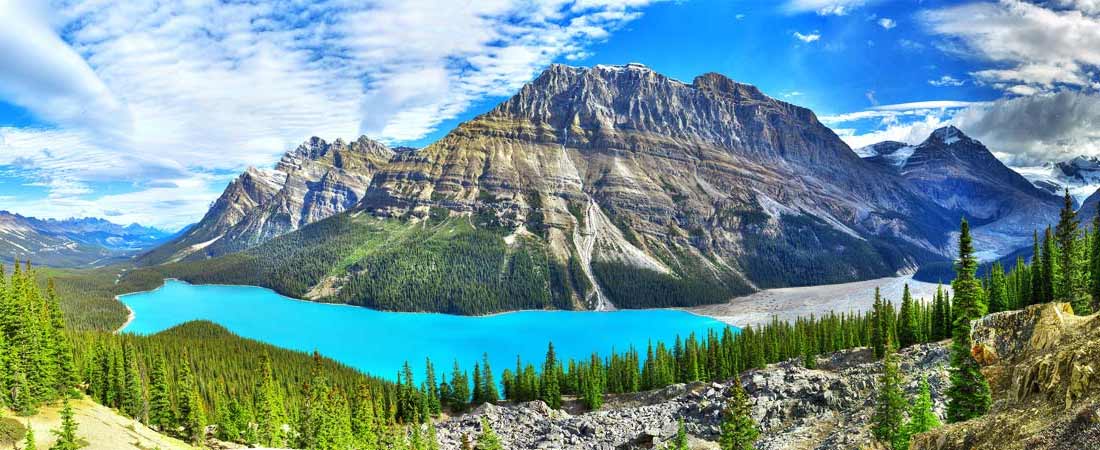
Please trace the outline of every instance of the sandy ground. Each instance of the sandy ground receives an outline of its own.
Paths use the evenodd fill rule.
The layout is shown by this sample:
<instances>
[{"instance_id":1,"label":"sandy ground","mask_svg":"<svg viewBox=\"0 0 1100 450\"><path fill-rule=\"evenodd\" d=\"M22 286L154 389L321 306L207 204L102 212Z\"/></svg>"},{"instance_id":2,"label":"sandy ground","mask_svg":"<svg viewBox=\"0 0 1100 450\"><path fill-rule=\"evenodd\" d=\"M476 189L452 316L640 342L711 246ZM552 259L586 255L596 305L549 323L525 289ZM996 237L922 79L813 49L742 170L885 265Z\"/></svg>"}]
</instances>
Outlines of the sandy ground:
<instances>
[{"instance_id":1,"label":"sandy ground","mask_svg":"<svg viewBox=\"0 0 1100 450\"><path fill-rule=\"evenodd\" d=\"M164 436L131 419L121 416L110 409L84 398L71 402L74 412L74 417L78 425L77 435L87 441L88 445L82 449L97 450L143 450L157 448L164 450L175 449L193 449L179 440ZM25 422L29 422L35 433L37 447L41 449L51 448L56 438L50 430L60 428L60 403L54 405L41 407L37 415L27 418L18 418Z\"/></svg>"},{"instance_id":2,"label":"sandy ground","mask_svg":"<svg viewBox=\"0 0 1100 450\"><path fill-rule=\"evenodd\" d=\"M839 284L803 287L768 289L747 296L734 298L729 303L686 308L688 312L711 317L736 326L756 325L770 322L774 316L785 321L812 314L819 315L829 312L867 311L872 307L875 287L880 288L882 296L896 305L900 302L904 285L908 283L914 298L931 301L938 284L912 280L912 275L886 278ZM943 288L950 293L950 285Z\"/></svg>"}]
</instances>

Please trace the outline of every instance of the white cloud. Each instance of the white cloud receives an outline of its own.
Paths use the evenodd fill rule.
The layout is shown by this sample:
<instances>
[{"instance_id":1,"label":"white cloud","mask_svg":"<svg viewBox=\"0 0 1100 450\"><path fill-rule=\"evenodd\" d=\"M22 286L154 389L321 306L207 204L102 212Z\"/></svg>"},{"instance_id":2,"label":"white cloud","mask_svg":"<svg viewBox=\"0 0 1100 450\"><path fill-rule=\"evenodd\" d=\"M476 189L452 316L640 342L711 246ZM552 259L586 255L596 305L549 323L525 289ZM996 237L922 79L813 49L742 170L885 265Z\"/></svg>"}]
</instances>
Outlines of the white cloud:
<instances>
[{"instance_id":1,"label":"white cloud","mask_svg":"<svg viewBox=\"0 0 1100 450\"><path fill-rule=\"evenodd\" d=\"M1053 91L1060 86L1093 90L1100 89L1100 76L1095 69L1100 63L1100 17L1094 0L1065 0L1041 5L1017 0L1002 0L994 3L974 3L923 12L921 18L931 31L949 39L943 47L949 51L962 52L995 64L994 68L974 72L973 76L978 80L1012 92L1031 91ZM1025 85L1031 89L1016 87Z\"/></svg>"},{"instance_id":2,"label":"white cloud","mask_svg":"<svg viewBox=\"0 0 1100 450\"><path fill-rule=\"evenodd\" d=\"M955 78L950 75L943 75L938 79L928 80L928 84L933 86L940 87L953 87L962 86L966 82Z\"/></svg>"},{"instance_id":3,"label":"white cloud","mask_svg":"<svg viewBox=\"0 0 1100 450\"><path fill-rule=\"evenodd\" d=\"M988 102L965 102L937 101L887 105L868 110L822 117L822 122L830 126L852 147L856 148L885 140L893 140L911 143L922 142L933 129L947 125L955 125L971 136L980 140L1008 164L1030 166L1065 160L1077 155L1100 156L1100 94L1063 91L1058 93L1009 98ZM861 134L852 126L856 121L878 120L877 126Z\"/></svg>"},{"instance_id":4,"label":"white cloud","mask_svg":"<svg viewBox=\"0 0 1100 450\"><path fill-rule=\"evenodd\" d=\"M819 40L821 37L820 33L816 31L806 34L795 31L792 35L797 39L805 43L811 43Z\"/></svg>"},{"instance_id":5,"label":"white cloud","mask_svg":"<svg viewBox=\"0 0 1100 450\"><path fill-rule=\"evenodd\" d=\"M784 9L790 13L795 13L814 12L823 16L831 15L840 16L846 15L853 10L872 3L876 3L879 0L788 0L785 5Z\"/></svg>"},{"instance_id":6,"label":"white cloud","mask_svg":"<svg viewBox=\"0 0 1100 450\"><path fill-rule=\"evenodd\" d=\"M878 25L887 30L889 30L896 27L896 22L892 19L883 17L885 18L880 18L877 22Z\"/></svg>"},{"instance_id":7,"label":"white cloud","mask_svg":"<svg viewBox=\"0 0 1100 450\"><path fill-rule=\"evenodd\" d=\"M16 160L51 189L51 203L26 212L45 215L64 199L73 200L94 183L129 179L164 180L194 179L221 185L203 174L232 172L248 165L269 166L281 153L313 135L350 139L362 134L391 142L420 139L487 97L509 95L556 58L579 59L590 55L589 44L606 39L615 30L639 16L641 8L656 0L586 0L450 2L387 0L368 2L325 0L314 3L269 2L58 0L47 8L32 9L19 0L0 0L0 99L26 107L50 126L30 129L0 128L0 164ZM105 197L103 209L119 210L157 197L151 194ZM217 191L206 189L198 196L184 195L192 212L205 208Z\"/></svg>"}]
</instances>

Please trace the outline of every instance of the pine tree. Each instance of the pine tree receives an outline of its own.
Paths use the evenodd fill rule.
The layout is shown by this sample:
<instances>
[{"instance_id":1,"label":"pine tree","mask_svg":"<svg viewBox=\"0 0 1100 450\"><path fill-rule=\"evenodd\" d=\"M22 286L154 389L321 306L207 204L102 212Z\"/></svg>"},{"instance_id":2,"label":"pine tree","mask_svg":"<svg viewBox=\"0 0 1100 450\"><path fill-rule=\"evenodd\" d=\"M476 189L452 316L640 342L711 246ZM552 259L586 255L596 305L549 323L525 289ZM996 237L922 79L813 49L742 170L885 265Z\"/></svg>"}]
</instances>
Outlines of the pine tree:
<instances>
[{"instance_id":1,"label":"pine tree","mask_svg":"<svg viewBox=\"0 0 1100 450\"><path fill-rule=\"evenodd\" d=\"M494 403L499 400L499 395L498 390L490 364L489 358L487 353L483 353L482 376L483 387L482 385L483 402Z\"/></svg>"},{"instance_id":2,"label":"pine tree","mask_svg":"<svg viewBox=\"0 0 1100 450\"><path fill-rule=\"evenodd\" d=\"M952 338L950 379L951 383L947 393L948 400L947 411L948 420L953 423L966 420L983 415L988 411L991 401L990 388L971 354L970 322L984 314L979 301L983 295L981 285L975 277L978 263L974 256L968 224L963 219L961 227L956 278L953 283L954 297L954 318Z\"/></svg>"},{"instance_id":3,"label":"pine tree","mask_svg":"<svg viewBox=\"0 0 1100 450\"><path fill-rule=\"evenodd\" d=\"M727 402L720 428L719 447L723 450L751 450L759 435L759 431L755 422L751 415L751 408L746 394L739 381L732 385L732 396Z\"/></svg>"},{"instance_id":4,"label":"pine tree","mask_svg":"<svg viewBox=\"0 0 1100 450\"><path fill-rule=\"evenodd\" d=\"M503 450L503 446L500 440L486 419L482 417L481 422L481 426L482 430L477 439L476 450Z\"/></svg>"},{"instance_id":5,"label":"pine tree","mask_svg":"<svg viewBox=\"0 0 1100 450\"><path fill-rule=\"evenodd\" d=\"M990 276L988 298L988 308L991 313L1006 311L1009 309L1007 294L1007 289L1004 269L1000 262L995 262L992 266L990 272Z\"/></svg>"},{"instance_id":6,"label":"pine tree","mask_svg":"<svg viewBox=\"0 0 1100 450\"><path fill-rule=\"evenodd\" d=\"M165 432L171 429L175 421L174 415L169 394L169 383L164 358L159 356L155 359L153 370L150 376L149 424L156 429Z\"/></svg>"},{"instance_id":7,"label":"pine tree","mask_svg":"<svg viewBox=\"0 0 1100 450\"><path fill-rule=\"evenodd\" d=\"M686 430L685 423L681 417L678 421L677 433L671 444L671 450L690 450Z\"/></svg>"},{"instance_id":8,"label":"pine tree","mask_svg":"<svg viewBox=\"0 0 1100 450\"><path fill-rule=\"evenodd\" d=\"M906 427L906 444L912 436L928 431L941 425L939 420L933 411L933 403L931 397L930 390L926 377L921 382L919 393L912 403L909 412L909 417Z\"/></svg>"},{"instance_id":9,"label":"pine tree","mask_svg":"<svg viewBox=\"0 0 1100 450\"><path fill-rule=\"evenodd\" d=\"M455 360L453 368L451 389L453 393L450 406L457 412L462 412L467 408L470 401L471 394L468 380L465 372L462 371L457 360Z\"/></svg>"},{"instance_id":10,"label":"pine tree","mask_svg":"<svg viewBox=\"0 0 1100 450\"><path fill-rule=\"evenodd\" d=\"M257 422L257 437L261 445L273 447L283 447L287 445L287 439L283 429L286 419L282 396L277 387L274 380L270 357L266 354L261 357L260 372L255 391L254 406Z\"/></svg>"},{"instance_id":11,"label":"pine tree","mask_svg":"<svg viewBox=\"0 0 1100 450\"><path fill-rule=\"evenodd\" d=\"M366 450L371 450L377 448L378 440L378 436L376 428L374 399L369 386L365 384L360 384L358 388L355 401L353 405L352 415L351 430L359 448Z\"/></svg>"},{"instance_id":12,"label":"pine tree","mask_svg":"<svg viewBox=\"0 0 1100 450\"><path fill-rule=\"evenodd\" d=\"M906 408L906 401L901 386L902 381L899 370L897 356L892 347L892 343L888 343L885 357L883 363L883 372L880 378L877 392L875 409L872 419L872 432L878 440L896 450L908 449L902 446L904 439L904 415Z\"/></svg>"},{"instance_id":13,"label":"pine tree","mask_svg":"<svg viewBox=\"0 0 1100 450\"><path fill-rule=\"evenodd\" d=\"M553 345L550 342L543 367L542 378L541 384L543 388L542 399L551 409L561 409L561 392L557 375L559 367Z\"/></svg>"},{"instance_id":14,"label":"pine tree","mask_svg":"<svg viewBox=\"0 0 1100 450\"><path fill-rule=\"evenodd\" d=\"M917 311L917 306L911 296L907 282L904 286L902 302L898 318L897 329L898 339L900 343L900 347L904 348L918 343L920 334L918 326Z\"/></svg>"},{"instance_id":15,"label":"pine tree","mask_svg":"<svg viewBox=\"0 0 1100 450\"><path fill-rule=\"evenodd\" d=\"M871 318L872 326L871 345L875 358L882 358L885 353L885 344L888 336L885 306L878 287L875 288L874 301L872 307Z\"/></svg>"},{"instance_id":16,"label":"pine tree","mask_svg":"<svg viewBox=\"0 0 1100 450\"><path fill-rule=\"evenodd\" d=\"M182 429L182 436L185 441L194 444L201 443L205 437L205 424L202 403L197 384L191 370L189 359L185 356L181 367L177 389L177 393L179 416L179 425Z\"/></svg>"},{"instance_id":17,"label":"pine tree","mask_svg":"<svg viewBox=\"0 0 1100 450\"><path fill-rule=\"evenodd\" d=\"M141 418L145 402L142 381L137 365L137 356L132 346L128 344L124 344L123 349L123 360L124 378L122 382L123 387L122 392L122 411L131 418Z\"/></svg>"},{"instance_id":18,"label":"pine tree","mask_svg":"<svg viewBox=\"0 0 1100 450\"><path fill-rule=\"evenodd\" d=\"M429 412L434 417L438 416L441 412L442 407L439 390L437 385L434 367L430 359L426 358L424 390L423 391L427 397Z\"/></svg>"},{"instance_id":19,"label":"pine tree","mask_svg":"<svg viewBox=\"0 0 1100 450\"><path fill-rule=\"evenodd\" d=\"M58 438L50 450L76 450L81 446L77 434L77 424L74 419L73 411L67 396L63 400L63 407L60 414L61 420L61 428L52 431Z\"/></svg>"}]
</instances>

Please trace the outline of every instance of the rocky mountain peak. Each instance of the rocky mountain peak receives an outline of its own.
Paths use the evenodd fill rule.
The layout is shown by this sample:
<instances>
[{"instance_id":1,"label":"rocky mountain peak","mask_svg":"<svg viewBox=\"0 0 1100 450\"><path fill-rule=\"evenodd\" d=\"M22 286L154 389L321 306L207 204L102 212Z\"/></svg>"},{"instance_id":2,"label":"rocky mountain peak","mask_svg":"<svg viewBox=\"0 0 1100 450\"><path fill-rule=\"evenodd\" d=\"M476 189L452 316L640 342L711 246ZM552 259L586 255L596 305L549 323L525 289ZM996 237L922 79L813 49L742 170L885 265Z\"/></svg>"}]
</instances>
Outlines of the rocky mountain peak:
<instances>
[{"instance_id":1,"label":"rocky mountain peak","mask_svg":"<svg viewBox=\"0 0 1100 450\"><path fill-rule=\"evenodd\" d=\"M958 143L966 143L977 142L972 139L955 126L949 125L935 130L924 143L929 144L942 144L948 146L953 146Z\"/></svg>"},{"instance_id":2,"label":"rocky mountain peak","mask_svg":"<svg viewBox=\"0 0 1100 450\"><path fill-rule=\"evenodd\" d=\"M710 72L696 77L693 81L692 86L700 90L731 97L737 99L765 100L770 99L755 86L747 84L739 83L721 74L713 72Z\"/></svg>"}]
</instances>

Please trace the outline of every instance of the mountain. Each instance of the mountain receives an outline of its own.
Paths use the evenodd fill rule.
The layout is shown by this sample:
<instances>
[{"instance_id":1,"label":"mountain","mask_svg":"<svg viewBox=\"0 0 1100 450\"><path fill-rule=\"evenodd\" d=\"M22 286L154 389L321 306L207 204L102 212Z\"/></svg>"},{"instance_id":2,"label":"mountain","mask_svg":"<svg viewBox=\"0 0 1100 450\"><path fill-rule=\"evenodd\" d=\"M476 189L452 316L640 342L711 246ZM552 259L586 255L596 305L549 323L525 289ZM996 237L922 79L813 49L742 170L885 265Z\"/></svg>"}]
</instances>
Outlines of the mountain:
<instances>
[{"instance_id":1,"label":"mountain","mask_svg":"<svg viewBox=\"0 0 1100 450\"><path fill-rule=\"evenodd\" d=\"M172 234L157 229L134 224L123 226L98 218L77 218L61 220L27 217L0 210L0 254L5 260L20 259L31 259L36 264L59 267L78 267L103 265L127 259L136 253L157 246L167 240Z\"/></svg>"},{"instance_id":2,"label":"mountain","mask_svg":"<svg viewBox=\"0 0 1100 450\"><path fill-rule=\"evenodd\" d=\"M189 259L199 259L227 254L254 246L275 237L346 210L356 204L364 194L374 173L387 163L395 153L383 144L364 137L350 143L338 139L331 143L313 137L282 157L273 171L250 168L229 184L201 221L171 242L140 257L138 263L146 265Z\"/></svg>"},{"instance_id":3,"label":"mountain","mask_svg":"<svg viewBox=\"0 0 1100 450\"><path fill-rule=\"evenodd\" d=\"M1056 195L1062 195L1065 189L1069 189L1071 195L1077 205L1082 204L1086 198L1095 192L1100 186L1100 157L1078 156L1069 160L1032 167L1023 167L1016 169L1037 187Z\"/></svg>"},{"instance_id":4,"label":"mountain","mask_svg":"<svg viewBox=\"0 0 1100 450\"><path fill-rule=\"evenodd\" d=\"M980 255L985 260L1009 253L1013 250L1030 244L1033 230L1043 228L1056 219L1061 205L1061 198L1036 187L1024 177L1001 162L980 142L967 136L958 128L947 126L936 130L921 144L913 146L895 142L885 142L859 150L866 160L882 167L892 169L911 183L940 206L959 216L965 217L974 225L974 241L989 250Z\"/></svg>"},{"instance_id":5,"label":"mountain","mask_svg":"<svg viewBox=\"0 0 1100 450\"><path fill-rule=\"evenodd\" d=\"M861 159L809 110L770 98L756 88L711 72L685 83L633 64L584 68L554 65L493 110L464 123L423 150L395 152L387 164L379 163L361 200L349 211L200 268L174 266L189 281L258 282L290 295L383 308L486 312L522 306L599 309L715 303L760 288L842 282L891 275L929 261L946 261L948 231L957 228L957 219L896 172ZM267 233L240 233L242 223L270 223L245 217L265 218L283 186L278 179L252 169L234 183L189 236L155 252L161 260L194 260L186 254L215 255L250 246L291 226L278 227ZM518 284L549 292L552 298L532 298L509 291Z\"/></svg>"}]
</instances>

